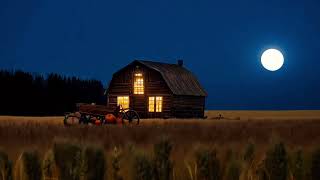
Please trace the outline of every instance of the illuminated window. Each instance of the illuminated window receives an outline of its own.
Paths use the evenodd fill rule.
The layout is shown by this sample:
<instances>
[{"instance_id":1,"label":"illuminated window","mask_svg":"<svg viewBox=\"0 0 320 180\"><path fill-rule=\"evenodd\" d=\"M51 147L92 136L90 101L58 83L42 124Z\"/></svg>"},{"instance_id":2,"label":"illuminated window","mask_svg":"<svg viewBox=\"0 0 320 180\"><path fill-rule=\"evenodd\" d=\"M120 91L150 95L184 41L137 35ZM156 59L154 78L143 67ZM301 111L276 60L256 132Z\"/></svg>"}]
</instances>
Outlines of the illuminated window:
<instances>
[{"instance_id":1,"label":"illuminated window","mask_svg":"<svg viewBox=\"0 0 320 180\"><path fill-rule=\"evenodd\" d=\"M162 97L156 97L156 112L162 112Z\"/></svg>"},{"instance_id":2,"label":"illuminated window","mask_svg":"<svg viewBox=\"0 0 320 180\"><path fill-rule=\"evenodd\" d=\"M163 100L162 96L158 96L154 97L149 97L149 112L162 112Z\"/></svg>"},{"instance_id":3,"label":"illuminated window","mask_svg":"<svg viewBox=\"0 0 320 180\"><path fill-rule=\"evenodd\" d=\"M144 80L142 76L142 73L136 73L134 77L134 94L144 94Z\"/></svg>"},{"instance_id":4,"label":"illuminated window","mask_svg":"<svg viewBox=\"0 0 320 180\"><path fill-rule=\"evenodd\" d=\"M149 112L154 112L155 106L155 97L149 97Z\"/></svg>"},{"instance_id":5,"label":"illuminated window","mask_svg":"<svg viewBox=\"0 0 320 180\"><path fill-rule=\"evenodd\" d=\"M129 108L129 96L118 96L117 99L117 105L121 105L123 109L125 109Z\"/></svg>"}]
</instances>

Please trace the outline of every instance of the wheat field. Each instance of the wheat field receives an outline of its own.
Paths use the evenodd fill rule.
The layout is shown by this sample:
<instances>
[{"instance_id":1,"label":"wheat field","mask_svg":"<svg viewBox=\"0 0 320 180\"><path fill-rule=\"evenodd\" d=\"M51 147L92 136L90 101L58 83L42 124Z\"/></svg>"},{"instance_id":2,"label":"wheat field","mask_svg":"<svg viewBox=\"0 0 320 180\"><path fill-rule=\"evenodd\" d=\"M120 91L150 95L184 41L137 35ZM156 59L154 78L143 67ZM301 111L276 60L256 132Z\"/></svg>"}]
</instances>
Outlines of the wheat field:
<instances>
[{"instance_id":1,"label":"wheat field","mask_svg":"<svg viewBox=\"0 0 320 180\"><path fill-rule=\"evenodd\" d=\"M97 126L79 125L68 127L63 126L63 117L24 117L0 116L0 148L8 154L10 159L15 161L23 151L31 149L36 149L42 157L52 146L54 141L61 139L68 139L81 144L92 144L97 145L103 148L108 155L114 148L125 149L130 145L148 152L152 152L153 145L161 136L165 135L169 137L173 144L172 159L177 167L176 172L182 174L187 174L184 162L189 160L196 148L201 146L214 147L220 150L222 156L229 148L240 155L248 142L254 142L257 146L257 157L261 157L269 145L273 141L283 141L291 152L300 148L307 152L309 152L315 148L320 146L320 111L206 111L207 119L142 119L140 125L111 125ZM222 118L218 120L220 113ZM127 171L124 167L122 171Z\"/></svg>"},{"instance_id":2,"label":"wheat field","mask_svg":"<svg viewBox=\"0 0 320 180\"><path fill-rule=\"evenodd\" d=\"M258 143L264 144L273 136L284 139L289 145L302 146L311 146L320 142L320 111L206 111L207 119L143 119L139 126L106 125L101 127L91 126L83 126L63 127L63 117L28 117L0 116L0 146L8 151L11 158L16 158L20 151L26 148L36 148L41 152L49 148L53 140L59 138L73 138L82 141L87 141L100 144L107 148L117 145L121 146L127 143L133 143L144 146L148 146L158 137L164 134L171 136L176 143L176 149L185 151L185 148L193 144L217 144L227 146L234 144L241 144L245 143L250 139L254 140ZM216 120L220 113L224 119Z\"/></svg>"}]
</instances>

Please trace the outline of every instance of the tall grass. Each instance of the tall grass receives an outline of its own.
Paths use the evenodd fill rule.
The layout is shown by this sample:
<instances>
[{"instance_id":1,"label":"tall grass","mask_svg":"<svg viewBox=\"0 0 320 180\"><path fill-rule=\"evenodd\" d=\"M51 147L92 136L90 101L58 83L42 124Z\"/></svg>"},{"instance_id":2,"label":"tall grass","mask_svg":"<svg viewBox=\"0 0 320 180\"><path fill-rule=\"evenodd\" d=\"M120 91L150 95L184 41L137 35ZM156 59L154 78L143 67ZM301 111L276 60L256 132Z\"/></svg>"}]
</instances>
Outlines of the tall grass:
<instances>
[{"instance_id":1,"label":"tall grass","mask_svg":"<svg viewBox=\"0 0 320 180\"><path fill-rule=\"evenodd\" d=\"M196 160L196 164L198 171L198 178L196 179L211 180L219 180L222 178L221 175L221 168L220 161L217 157L217 152L214 148L213 150L206 148L201 148L197 150L195 154Z\"/></svg>"},{"instance_id":2,"label":"tall grass","mask_svg":"<svg viewBox=\"0 0 320 180\"><path fill-rule=\"evenodd\" d=\"M154 144L154 154L151 156L147 150L131 150L126 152L126 160L123 154L123 152L117 149L109 153L111 166L109 171L106 166L108 160L103 149L97 146L83 145L67 141L55 143L52 149L45 154L42 160L36 151L24 151L20 156L15 166L15 179L20 180L60 179L81 180L102 180L110 177L114 180L122 179L143 180L185 179L196 180L290 180L318 180L320 169L320 150L317 149L312 152L300 150L294 152L289 155L287 148L283 143L276 143L263 153L261 162L258 156L250 150L250 158L243 158L237 150L232 153L218 148L214 148L204 145L194 151L191 157L183 157L183 159L192 159L195 161L184 161L185 174L181 176L174 173L174 169L179 169L177 160L171 160L171 152L173 149L171 142L168 138L162 138L160 141ZM10 160L4 152L0 152L0 180L12 180L12 172ZM130 167L130 174L124 174L122 170L125 166ZM308 153L310 158L310 166L305 159L303 153ZM230 155L229 159L222 156L218 156L218 150L221 154ZM244 166L247 162L251 166ZM247 157L247 153L243 154Z\"/></svg>"},{"instance_id":3,"label":"tall grass","mask_svg":"<svg viewBox=\"0 0 320 180\"><path fill-rule=\"evenodd\" d=\"M302 180L304 179L305 171L305 163L302 150L297 150L297 151L293 153L292 157L290 159L290 176L296 180Z\"/></svg>"},{"instance_id":4,"label":"tall grass","mask_svg":"<svg viewBox=\"0 0 320 180\"><path fill-rule=\"evenodd\" d=\"M253 142L249 142L245 147L242 159L242 172L240 176L240 179L247 180L252 180L255 175L254 162L256 151L256 147L254 143Z\"/></svg>"},{"instance_id":5,"label":"tall grass","mask_svg":"<svg viewBox=\"0 0 320 180\"><path fill-rule=\"evenodd\" d=\"M44 180L48 179L55 179L94 180L102 180L105 178L106 166L106 159L105 154L103 149L95 145L80 145L74 142L66 140L59 140L54 144L53 148L46 153L42 162L42 172Z\"/></svg>"},{"instance_id":6,"label":"tall grass","mask_svg":"<svg viewBox=\"0 0 320 180\"><path fill-rule=\"evenodd\" d=\"M114 147L111 157L112 159L111 158L112 163L111 161L112 167L112 176L113 180L122 180L123 178L120 174L120 172L119 174L121 168L120 165L120 161L122 157L122 153L121 150L116 147Z\"/></svg>"},{"instance_id":7,"label":"tall grass","mask_svg":"<svg viewBox=\"0 0 320 180\"><path fill-rule=\"evenodd\" d=\"M0 152L0 180L12 180L12 163L9 159L7 154L5 152L1 151Z\"/></svg>"},{"instance_id":8,"label":"tall grass","mask_svg":"<svg viewBox=\"0 0 320 180\"><path fill-rule=\"evenodd\" d=\"M53 178L66 179L83 179L93 177L88 174L97 174L98 178L112 179L112 173L116 174L121 179L132 179L134 174L139 174L150 171L147 164L151 162L152 176L161 179L194 179L201 180L205 175L202 169L206 167L205 158L214 149L216 154L215 159L219 164L219 179L226 178L232 166L232 158L226 158L232 151L236 161L235 166L240 168L240 177L244 179L269 179L271 172L275 172L281 169L287 169L286 174L281 174L288 179L293 178L297 179L302 176L302 179L318 179L319 166L318 155L314 148L320 141L320 122L315 120L302 120L281 120L277 121L257 120L246 120L214 121L206 120L200 121L192 120L188 121L180 120L151 121L140 126L107 126L95 127L85 126L65 127L56 123L44 122L10 122L0 122L0 142L5 151L13 162L17 162L22 151L33 148L38 150L41 164L42 176L47 179ZM268 149L271 135L276 134L285 144L283 153L274 153L275 145ZM135 149L143 149L142 156L136 157L133 149L127 152L120 152L126 149L129 143ZM210 152L201 152L205 155L197 157L194 147L200 144ZM286 168L276 168L269 164L276 164L280 158L282 163L286 161ZM94 148L86 152L87 144L96 144L101 148ZM297 147L301 148L301 156L295 154ZM139 170L134 169L133 162L139 164ZM119 150L119 154L115 157L114 146ZM162 134L166 134L170 139L160 138ZM55 141L62 138L69 139L72 141ZM102 153L107 157L103 166ZM99 161L99 169L94 164ZM248 143L248 139L252 140L253 143Z\"/></svg>"},{"instance_id":9,"label":"tall grass","mask_svg":"<svg viewBox=\"0 0 320 180\"><path fill-rule=\"evenodd\" d=\"M81 155L82 151L82 149L80 145L73 143L72 143L65 141L59 141L54 143L53 150L55 163L58 169L59 173L59 179L64 180L79 180L81 175L82 175L82 170L83 160Z\"/></svg>"},{"instance_id":10,"label":"tall grass","mask_svg":"<svg viewBox=\"0 0 320 180\"><path fill-rule=\"evenodd\" d=\"M133 172L132 179L135 180L150 180L152 179L154 175L153 172L152 161L144 152L138 151L140 152L136 152L133 156L134 156L133 164L132 166Z\"/></svg>"},{"instance_id":11,"label":"tall grass","mask_svg":"<svg viewBox=\"0 0 320 180\"><path fill-rule=\"evenodd\" d=\"M160 141L155 144L154 145L154 157L153 161L154 165L154 176L155 180L168 180L172 179L172 163L170 159L170 157L173 146L169 138L170 137L164 136L162 137L161 137Z\"/></svg>"},{"instance_id":12,"label":"tall grass","mask_svg":"<svg viewBox=\"0 0 320 180\"><path fill-rule=\"evenodd\" d=\"M227 171L226 178L226 180L239 180L240 178L241 169L240 164L237 160L234 159L233 158L229 164Z\"/></svg>"},{"instance_id":13,"label":"tall grass","mask_svg":"<svg viewBox=\"0 0 320 180\"><path fill-rule=\"evenodd\" d=\"M42 168L43 178L44 180L48 179L52 179L57 173L57 168L55 162L54 154L52 150L47 151L42 162Z\"/></svg>"},{"instance_id":14,"label":"tall grass","mask_svg":"<svg viewBox=\"0 0 320 180\"><path fill-rule=\"evenodd\" d=\"M320 178L320 148L318 149L317 149L313 152L312 156L311 167L311 179L314 180L319 180Z\"/></svg>"},{"instance_id":15,"label":"tall grass","mask_svg":"<svg viewBox=\"0 0 320 180\"><path fill-rule=\"evenodd\" d=\"M41 161L39 155L37 151L24 151L21 155L17 162L16 166L15 179L24 180L41 180L42 178L42 174Z\"/></svg>"},{"instance_id":16,"label":"tall grass","mask_svg":"<svg viewBox=\"0 0 320 180\"><path fill-rule=\"evenodd\" d=\"M103 180L105 176L106 168L106 158L103 149L99 147L90 145L88 146L86 146L83 152L83 164L84 162L83 169L83 179L86 180Z\"/></svg>"},{"instance_id":17,"label":"tall grass","mask_svg":"<svg viewBox=\"0 0 320 180\"><path fill-rule=\"evenodd\" d=\"M288 158L286 149L283 143L280 143L276 144L272 147L268 151L266 155L265 164L266 171L269 178L273 180L287 180L288 176Z\"/></svg>"}]
</instances>

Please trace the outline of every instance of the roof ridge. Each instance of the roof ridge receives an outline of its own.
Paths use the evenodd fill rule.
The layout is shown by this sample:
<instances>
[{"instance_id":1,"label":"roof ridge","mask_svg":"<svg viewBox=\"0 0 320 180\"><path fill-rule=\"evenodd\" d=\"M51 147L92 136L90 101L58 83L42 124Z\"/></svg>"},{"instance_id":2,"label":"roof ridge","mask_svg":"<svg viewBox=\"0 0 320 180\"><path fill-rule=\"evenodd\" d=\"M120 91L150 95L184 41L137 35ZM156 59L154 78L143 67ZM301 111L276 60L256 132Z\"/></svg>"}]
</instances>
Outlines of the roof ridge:
<instances>
[{"instance_id":1,"label":"roof ridge","mask_svg":"<svg viewBox=\"0 0 320 180\"><path fill-rule=\"evenodd\" d=\"M163 62L150 60L137 60L139 59L135 60L141 62L153 63L164 64L169 65L173 65L180 66L178 64L172 63Z\"/></svg>"}]
</instances>

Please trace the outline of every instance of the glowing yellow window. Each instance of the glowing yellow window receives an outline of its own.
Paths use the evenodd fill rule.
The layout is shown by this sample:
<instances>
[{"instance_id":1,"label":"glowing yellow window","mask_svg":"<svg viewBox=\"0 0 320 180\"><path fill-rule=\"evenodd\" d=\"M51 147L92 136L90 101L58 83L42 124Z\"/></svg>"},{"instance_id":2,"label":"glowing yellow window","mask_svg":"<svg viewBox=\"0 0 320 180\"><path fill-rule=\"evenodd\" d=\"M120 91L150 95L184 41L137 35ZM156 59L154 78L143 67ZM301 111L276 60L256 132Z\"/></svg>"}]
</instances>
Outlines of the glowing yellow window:
<instances>
[{"instance_id":1,"label":"glowing yellow window","mask_svg":"<svg viewBox=\"0 0 320 180\"><path fill-rule=\"evenodd\" d=\"M156 112L162 112L162 97L158 97L157 95L156 100Z\"/></svg>"},{"instance_id":2,"label":"glowing yellow window","mask_svg":"<svg viewBox=\"0 0 320 180\"><path fill-rule=\"evenodd\" d=\"M129 108L129 96L118 96L117 99L117 105L121 105L123 109L125 109Z\"/></svg>"},{"instance_id":3,"label":"glowing yellow window","mask_svg":"<svg viewBox=\"0 0 320 180\"><path fill-rule=\"evenodd\" d=\"M154 112L155 106L155 97L149 97L149 112Z\"/></svg>"},{"instance_id":4,"label":"glowing yellow window","mask_svg":"<svg viewBox=\"0 0 320 180\"><path fill-rule=\"evenodd\" d=\"M134 78L134 94L144 94L144 80L142 74L143 73L135 73Z\"/></svg>"},{"instance_id":5,"label":"glowing yellow window","mask_svg":"<svg viewBox=\"0 0 320 180\"><path fill-rule=\"evenodd\" d=\"M154 97L149 97L149 112L162 112L163 100L162 96L158 96Z\"/></svg>"}]
</instances>

